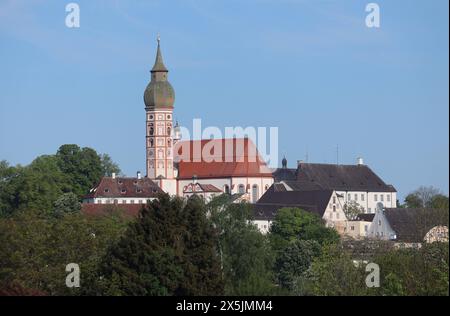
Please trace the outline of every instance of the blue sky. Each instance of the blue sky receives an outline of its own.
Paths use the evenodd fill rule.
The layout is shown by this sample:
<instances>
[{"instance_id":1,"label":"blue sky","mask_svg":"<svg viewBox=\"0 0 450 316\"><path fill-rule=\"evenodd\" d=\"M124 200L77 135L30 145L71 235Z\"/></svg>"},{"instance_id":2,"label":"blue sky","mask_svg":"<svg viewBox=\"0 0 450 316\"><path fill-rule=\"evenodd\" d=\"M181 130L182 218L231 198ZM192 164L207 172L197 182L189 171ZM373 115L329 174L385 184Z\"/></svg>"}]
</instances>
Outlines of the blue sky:
<instances>
[{"instance_id":1,"label":"blue sky","mask_svg":"<svg viewBox=\"0 0 450 316\"><path fill-rule=\"evenodd\" d=\"M416 1L409 0L377 1L381 9L381 28L371 30L365 26L365 5L371 1L265 0L215 0L143 1L99 0L79 1L81 16L79 30L65 27L65 5L71 1L0 0L0 158L15 164L27 164L38 155L54 153L61 144L72 143L92 147L103 153L109 153L128 176L145 169L144 113L143 92L149 80L149 71L154 61L157 32L161 34L162 49L170 80L176 91L175 116L183 125L191 126L193 118L201 118L203 126L279 126L279 157L285 154L291 167L308 153L310 162L336 163L336 146L339 145L340 163L354 164L359 155L387 182L395 185L401 197L421 185L434 185L449 194L449 141L448 0Z\"/></svg>"}]
</instances>

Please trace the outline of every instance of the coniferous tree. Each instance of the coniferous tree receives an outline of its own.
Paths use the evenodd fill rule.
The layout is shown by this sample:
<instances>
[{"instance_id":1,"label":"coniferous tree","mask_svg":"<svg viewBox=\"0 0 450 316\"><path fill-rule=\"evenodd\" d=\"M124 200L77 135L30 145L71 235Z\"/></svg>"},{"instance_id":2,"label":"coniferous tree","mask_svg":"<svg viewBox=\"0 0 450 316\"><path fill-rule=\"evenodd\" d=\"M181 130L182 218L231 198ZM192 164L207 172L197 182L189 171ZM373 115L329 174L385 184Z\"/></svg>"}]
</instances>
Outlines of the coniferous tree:
<instances>
[{"instance_id":1,"label":"coniferous tree","mask_svg":"<svg viewBox=\"0 0 450 316\"><path fill-rule=\"evenodd\" d=\"M186 295L219 295L223 293L223 284L221 275L220 258L218 254L217 245L218 235L207 215L204 201L196 196L192 196L187 202L183 212L184 222L186 226L184 233L184 246L183 261L184 279L180 288L179 294Z\"/></svg>"},{"instance_id":2,"label":"coniferous tree","mask_svg":"<svg viewBox=\"0 0 450 316\"><path fill-rule=\"evenodd\" d=\"M214 230L206 215L202 202L196 198L189 200L186 205L180 198L171 198L166 194L161 194L158 199L153 201L141 210L140 215L136 222L131 224L128 230L116 245L112 247L105 258L100 271L102 282L102 294L129 295L207 295L221 294L220 264L215 247L216 243Z\"/></svg>"}]
</instances>

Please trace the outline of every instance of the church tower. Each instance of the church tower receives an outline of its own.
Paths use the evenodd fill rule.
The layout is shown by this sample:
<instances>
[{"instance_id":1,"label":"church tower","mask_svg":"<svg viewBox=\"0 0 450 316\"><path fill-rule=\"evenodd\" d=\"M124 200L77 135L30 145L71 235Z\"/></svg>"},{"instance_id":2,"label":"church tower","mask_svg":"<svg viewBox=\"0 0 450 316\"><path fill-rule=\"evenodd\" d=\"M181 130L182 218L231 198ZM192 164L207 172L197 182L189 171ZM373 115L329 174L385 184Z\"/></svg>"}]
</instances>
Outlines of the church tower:
<instances>
[{"instance_id":1,"label":"church tower","mask_svg":"<svg viewBox=\"0 0 450 316\"><path fill-rule=\"evenodd\" d=\"M170 194L176 194L176 180L173 159L173 107L175 99L175 94L173 88L167 79L168 71L163 62L160 46L160 39L158 35L158 43L155 63L151 71L151 81L147 86L144 93L144 99L146 115L146 161L147 177L159 185L161 189Z\"/></svg>"}]
</instances>

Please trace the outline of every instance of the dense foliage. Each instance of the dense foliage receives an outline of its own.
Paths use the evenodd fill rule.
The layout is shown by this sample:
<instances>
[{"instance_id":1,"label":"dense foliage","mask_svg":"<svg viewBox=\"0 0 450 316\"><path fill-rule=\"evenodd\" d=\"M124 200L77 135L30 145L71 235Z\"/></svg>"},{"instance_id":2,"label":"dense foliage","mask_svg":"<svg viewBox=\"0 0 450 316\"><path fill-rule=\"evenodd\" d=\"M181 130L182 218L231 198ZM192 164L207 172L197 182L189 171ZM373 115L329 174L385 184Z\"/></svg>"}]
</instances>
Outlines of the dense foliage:
<instances>
[{"instance_id":1,"label":"dense foliage","mask_svg":"<svg viewBox=\"0 0 450 316\"><path fill-rule=\"evenodd\" d=\"M186 203L178 198L171 198L165 194L143 208L137 221L131 224L118 243L110 248L100 268L100 275L104 289L99 294L124 295L219 295L223 293L223 289L219 255L216 248L217 242L217 234L211 222L207 217L205 205L201 199L195 196L191 197Z\"/></svg>"},{"instance_id":2,"label":"dense foliage","mask_svg":"<svg viewBox=\"0 0 450 316\"><path fill-rule=\"evenodd\" d=\"M0 295L281 295L448 295L449 278L448 243L425 244L420 248L397 249L392 242L369 241L342 241L334 229L327 227L319 215L296 208L285 208L278 211L268 235L263 235L252 222L253 205L233 202L233 197L224 194L208 202L195 196L188 199L172 198L164 194L144 207L137 218L126 218L114 208L102 215L90 216L80 213L80 199L103 175L120 174L120 168L106 155L98 155L93 149L63 144L55 155L40 156L27 166L11 166L4 161L0 161ZM448 198L435 189L422 187L406 198L406 206L448 208ZM81 281L79 288L68 288L65 283L67 274L66 267L70 262L80 265ZM365 268L368 263L377 263L380 268L380 287L366 287L367 273ZM357 211L349 206L348 213L354 215Z\"/></svg>"},{"instance_id":3,"label":"dense foliage","mask_svg":"<svg viewBox=\"0 0 450 316\"><path fill-rule=\"evenodd\" d=\"M81 148L76 145L62 145L55 155L47 155L39 156L27 166L11 166L5 161L0 161L0 217L9 216L19 210L35 210L53 213L60 205L54 205L56 201L64 196L69 197L66 193L73 193L79 201L104 175L109 175L113 172L120 173L120 169L107 154L100 155L94 150L90 148Z\"/></svg>"}]
</instances>

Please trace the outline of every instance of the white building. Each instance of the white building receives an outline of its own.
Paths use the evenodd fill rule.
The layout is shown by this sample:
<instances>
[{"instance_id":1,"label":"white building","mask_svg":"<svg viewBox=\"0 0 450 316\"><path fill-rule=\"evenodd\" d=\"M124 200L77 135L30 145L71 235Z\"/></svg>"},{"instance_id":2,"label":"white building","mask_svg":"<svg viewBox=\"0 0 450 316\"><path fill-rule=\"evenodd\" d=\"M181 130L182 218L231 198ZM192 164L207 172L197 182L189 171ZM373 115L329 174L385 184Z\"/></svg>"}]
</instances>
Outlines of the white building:
<instances>
[{"instance_id":1,"label":"white building","mask_svg":"<svg viewBox=\"0 0 450 316\"><path fill-rule=\"evenodd\" d=\"M296 169L291 169L287 168L287 161L283 158L283 167L274 172L275 182L285 181L294 190L333 190L337 193L340 203L344 205L349 202L354 201L363 208L365 213L375 213L377 207L395 208L397 200L397 192L393 186L387 184L371 170L368 166L364 164L361 158L359 158L356 165L323 164L299 162Z\"/></svg>"},{"instance_id":2,"label":"white building","mask_svg":"<svg viewBox=\"0 0 450 316\"><path fill-rule=\"evenodd\" d=\"M276 183L270 187L257 203L253 205L254 211L254 222L262 233L267 233L279 210L283 208L299 208L312 213L316 214L324 220L326 226L335 228L339 232L343 232L347 220L341 203L335 191L329 190L312 190L294 191L284 183Z\"/></svg>"}]
</instances>

